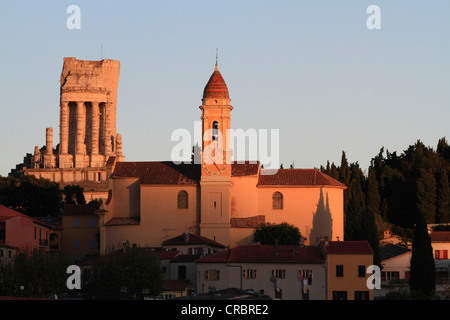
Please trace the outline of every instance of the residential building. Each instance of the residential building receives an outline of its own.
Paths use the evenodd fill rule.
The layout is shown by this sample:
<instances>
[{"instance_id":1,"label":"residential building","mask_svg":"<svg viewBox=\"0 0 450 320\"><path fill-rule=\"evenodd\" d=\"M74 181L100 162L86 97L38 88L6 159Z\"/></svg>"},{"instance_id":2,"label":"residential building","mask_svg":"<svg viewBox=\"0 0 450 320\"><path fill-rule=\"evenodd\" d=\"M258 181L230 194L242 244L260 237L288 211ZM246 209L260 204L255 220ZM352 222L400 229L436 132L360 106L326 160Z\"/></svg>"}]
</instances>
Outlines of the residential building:
<instances>
[{"instance_id":1,"label":"residential building","mask_svg":"<svg viewBox=\"0 0 450 320\"><path fill-rule=\"evenodd\" d=\"M229 288L236 288L242 290L250 290L275 299L296 300L326 300L326 277L324 265L324 259L319 248L315 246L264 246L255 245L235 247L197 260L197 292L201 294Z\"/></svg>"},{"instance_id":2,"label":"residential building","mask_svg":"<svg viewBox=\"0 0 450 320\"><path fill-rule=\"evenodd\" d=\"M46 252L52 250L61 250L61 228L56 226L47 224L39 220L16 211L1 205L0 206L0 245L6 245L18 248L20 252L31 253Z\"/></svg>"},{"instance_id":3,"label":"residential building","mask_svg":"<svg viewBox=\"0 0 450 320\"><path fill-rule=\"evenodd\" d=\"M449 257L450 247L450 231L431 231L430 235L433 252L435 260L436 276L436 280L437 284L450 284L450 261Z\"/></svg>"},{"instance_id":4,"label":"residential building","mask_svg":"<svg viewBox=\"0 0 450 320\"><path fill-rule=\"evenodd\" d=\"M66 204L63 210L62 215L63 233L62 250L68 260L74 263L99 254L99 217L94 212L100 209L100 204Z\"/></svg>"},{"instance_id":5,"label":"residential building","mask_svg":"<svg viewBox=\"0 0 450 320\"><path fill-rule=\"evenodd\" d=\"M409 279L410 273L410 263L412 251L413 250L397 245L389 243L383 246L380 246L380 255L382 267L382 283L386 284L391 282L395 282L396 280Z\"/></svg>"},{"instance_id":6,"label":"residential building","mask_svg":"<svg viewBox=\"0 0 450 320\"><path fill-rule=\"evenodd\" d=\"M372 275L367 273L367 268L373 264L373 256L374 252L367 241L329 241L325 239L319 244L327 261L325 261L327 290L326 296L328 300L373 300L374 294L373 289L369 289L367 285L368 276Z\"/></svg>"}]
</instances>

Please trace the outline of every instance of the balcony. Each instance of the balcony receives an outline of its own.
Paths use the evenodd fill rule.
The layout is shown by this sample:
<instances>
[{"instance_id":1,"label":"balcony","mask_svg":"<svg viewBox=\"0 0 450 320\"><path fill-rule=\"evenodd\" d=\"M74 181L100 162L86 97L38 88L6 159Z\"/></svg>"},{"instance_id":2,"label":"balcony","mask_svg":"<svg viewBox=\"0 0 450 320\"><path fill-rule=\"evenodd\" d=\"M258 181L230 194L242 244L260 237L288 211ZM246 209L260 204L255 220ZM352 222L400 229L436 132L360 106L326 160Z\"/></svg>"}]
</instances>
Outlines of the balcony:
<instances>
[{"instance_id":1,"label":"balcony","mask_svg":"<svg viewBox=\"0 0 450 320\"><path fill-rule=\"evenodd\" d=\"M39 246L42 247L48 247L48 239L39 239Z\"/></svg>"}]
</instances>

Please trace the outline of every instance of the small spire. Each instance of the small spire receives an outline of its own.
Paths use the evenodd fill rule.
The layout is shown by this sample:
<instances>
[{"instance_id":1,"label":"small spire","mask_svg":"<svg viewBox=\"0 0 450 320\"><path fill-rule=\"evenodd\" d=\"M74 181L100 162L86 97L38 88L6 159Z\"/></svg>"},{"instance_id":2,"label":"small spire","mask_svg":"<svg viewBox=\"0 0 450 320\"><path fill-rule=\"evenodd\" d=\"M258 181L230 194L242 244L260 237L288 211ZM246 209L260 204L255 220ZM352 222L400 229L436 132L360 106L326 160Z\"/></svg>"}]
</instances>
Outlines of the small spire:
<instances>
[{"instance_id":1,"label":"small spire","mask_svg":"<svg viewBox=\"0 0 450 320\"><path fill-rule=\"evenodd\" d=\"M218 71L218 48L216 48L216 58L215 71Z\"/></svg>"}]
</instances>

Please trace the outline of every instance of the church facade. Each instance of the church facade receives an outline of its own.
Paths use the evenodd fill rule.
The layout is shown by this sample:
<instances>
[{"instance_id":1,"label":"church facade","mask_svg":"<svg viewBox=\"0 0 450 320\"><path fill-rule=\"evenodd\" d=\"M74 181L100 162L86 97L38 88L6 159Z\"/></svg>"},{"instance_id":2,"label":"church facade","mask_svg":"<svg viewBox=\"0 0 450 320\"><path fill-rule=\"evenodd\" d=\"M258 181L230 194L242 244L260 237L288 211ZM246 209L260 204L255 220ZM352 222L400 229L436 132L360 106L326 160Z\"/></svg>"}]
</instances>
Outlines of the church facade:
<instances>
[{"instance_id":1,"label":"church facade","mask_svg":"<svg viewBox=\"0 0 450 320\"><path fill-rule=\"evenodd\" d=\"M327 237L331 240L344 240L344 228L343 195L346 186L316 169L279 169L273 174L268 174L258 161L232 162L228 130L231 126L231 102L227 86L216 64L215 69L203 91L201 110L202 132L201 163L186 163L176 164L171 161L127 162L118 157L110 157L111 175L109 179L109 196L107 201L97 213L100 217L100 253L104 254L119 249L125 244L140 246L160 247L162 242L187 231L195 233L230 247L252 244L254 228L261 223L288 223L298 227L307 244L314 244L318 238Z\"/></svg>"}]
</instances>

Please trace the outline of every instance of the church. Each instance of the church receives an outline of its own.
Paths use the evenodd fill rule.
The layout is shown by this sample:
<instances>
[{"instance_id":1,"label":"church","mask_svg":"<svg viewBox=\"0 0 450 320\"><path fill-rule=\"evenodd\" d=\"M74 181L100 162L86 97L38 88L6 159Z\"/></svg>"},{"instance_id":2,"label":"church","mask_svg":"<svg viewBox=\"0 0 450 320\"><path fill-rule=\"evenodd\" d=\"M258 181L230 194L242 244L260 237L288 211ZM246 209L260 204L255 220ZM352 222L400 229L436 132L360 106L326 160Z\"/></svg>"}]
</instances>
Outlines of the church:
<instances>
[{"instance_id":1,"label":"church","mask_svg":"<svg viewBox=\"0 0 450 320\"><path fill-rule=\"evenodd\" d=\"M344 240L344 213L343 196L346 186L316 169L278 169L275 174L268 174L258 161L232 162L228 131L231 127L232 106L227 86L216 64L215 68L203 91L202 103L200 107L202 128L201 163L176 163L169 161L130 162L111 154L107 161L110 170L108 199L97 213L100 219L100 254L106 254L127 245L146 247L160 247L163 241L186 232L197 234L229 247L233 247L252 244L254 228L260 223L288 223L298 227L307 244L314 244L320 237L327 237L331 240Z\"/></svg>"}]
</instances>

